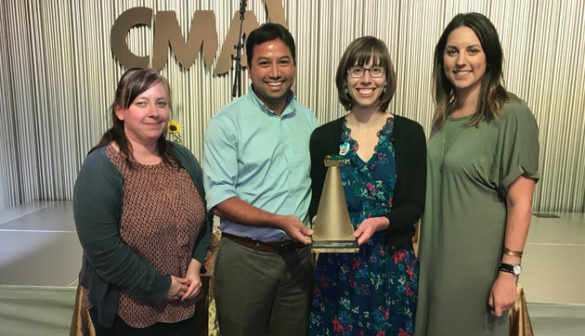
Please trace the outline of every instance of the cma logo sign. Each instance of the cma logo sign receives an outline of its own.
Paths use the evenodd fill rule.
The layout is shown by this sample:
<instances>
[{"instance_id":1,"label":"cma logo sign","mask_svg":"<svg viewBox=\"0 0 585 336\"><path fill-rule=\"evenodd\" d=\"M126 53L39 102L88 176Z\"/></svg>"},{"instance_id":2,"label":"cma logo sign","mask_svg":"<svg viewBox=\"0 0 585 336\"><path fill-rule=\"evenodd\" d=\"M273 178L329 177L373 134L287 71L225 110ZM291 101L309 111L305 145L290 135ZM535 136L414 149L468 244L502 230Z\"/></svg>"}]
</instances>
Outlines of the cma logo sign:
<instances>
[{"instance_id":1,"label":"cma logo sign","mask_svg":"<svg viewBox=\"0 0 585 336\"><path fill-rule=\"evenodd\" d=\"M218 47L218 40L215 17L213 11L200 10L195 12L192 17L190 30L186 39L182 34L175 11L157 11L155 16L152 9L144 7L136 7L123 12L116 20L111 31L111 46L113 53L123 66L127 68L136 67L150 67L160 71L167 64L168 50L170 46L182 68L188 69L193 65L201 50L203 54L205 67L211 69ZM223 74L229 71L232 65L231 55L235 53L234 45L238 43L240 24L240 14L237 10L232 20L213 73L214 75ZM135 55L130 51L126 42L126 38L131 29L143 25L154 29L152 57ZM281 0L264 0L270 22L279 23L287 27ZM242 33L247 35L259 26L255 13L246 10L242 27ZM242 57L241 65L246 67L246 58Z\"/></svg>"}]
</instances>

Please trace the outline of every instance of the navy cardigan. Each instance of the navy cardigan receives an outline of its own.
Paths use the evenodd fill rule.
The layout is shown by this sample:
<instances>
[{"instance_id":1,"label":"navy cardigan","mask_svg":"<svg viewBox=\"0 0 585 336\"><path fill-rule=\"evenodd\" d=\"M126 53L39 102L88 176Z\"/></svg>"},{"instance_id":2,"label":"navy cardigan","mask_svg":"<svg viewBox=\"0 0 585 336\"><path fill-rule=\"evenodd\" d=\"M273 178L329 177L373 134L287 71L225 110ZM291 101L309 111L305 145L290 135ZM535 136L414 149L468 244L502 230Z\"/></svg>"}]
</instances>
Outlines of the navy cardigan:
<instances>
[{"instance_id":1,"label":"navy cardigan","mask_svg":"<svg viewBox=\"0 0 585 336\"><path fill-rule=\"evenodd\" d=\"M393 206L390 212L384 215L390 220L389 228L383 231L387 238L390 246L394 248L403 248L412 249L412 237L415 231L414 225L422 215L424 211L426 182L426 142L423 129L421 125L409 119L395 115L393 131L391 138L395 151L397 177L393 197ZM310 141L312 189L312 198L309 210L310 218L316 215L326 173L324 162L325 156L339 154L339 149L344 116L318 128L312 133Z\"/></svg>"}]
</instances>

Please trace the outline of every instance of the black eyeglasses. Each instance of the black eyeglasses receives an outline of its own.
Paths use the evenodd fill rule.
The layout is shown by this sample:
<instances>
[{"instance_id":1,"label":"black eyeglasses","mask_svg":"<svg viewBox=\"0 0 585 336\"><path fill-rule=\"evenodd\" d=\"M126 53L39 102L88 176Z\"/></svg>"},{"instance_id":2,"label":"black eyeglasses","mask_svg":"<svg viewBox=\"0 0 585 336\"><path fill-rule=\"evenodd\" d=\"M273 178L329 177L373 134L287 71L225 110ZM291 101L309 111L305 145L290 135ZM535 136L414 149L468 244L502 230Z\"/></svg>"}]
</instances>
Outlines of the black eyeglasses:
<instances>
[{"instance_id":1,"label":"black eyeglasses","mask_svg":"<svg viewBox=\"0 0 585 336\"><path fill-rule=\"evenodd\" d=\"M369 71L372 78L379 78L384 76L385 74L385 70L383 66L377 65L375 65L369 68L365 68L362 66L352 66L348 71L351 77L356 78L361 78L365 75L366 71Z\"/></svg>"}]
</instances>

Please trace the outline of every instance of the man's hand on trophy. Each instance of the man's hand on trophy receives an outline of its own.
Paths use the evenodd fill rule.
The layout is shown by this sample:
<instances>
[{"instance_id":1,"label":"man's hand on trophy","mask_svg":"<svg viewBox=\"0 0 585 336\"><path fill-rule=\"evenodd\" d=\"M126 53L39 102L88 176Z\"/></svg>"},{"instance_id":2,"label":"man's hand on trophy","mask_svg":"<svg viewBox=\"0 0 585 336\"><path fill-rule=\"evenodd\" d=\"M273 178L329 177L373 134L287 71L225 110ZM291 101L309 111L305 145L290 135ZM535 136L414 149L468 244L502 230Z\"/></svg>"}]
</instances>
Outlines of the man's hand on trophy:
<instances>
[{"instance_id":1,"label":"man's hand on trophy","mask_svg":"<svg viewBox=\"0 0 585 336\"><path fill-rule=\"evenodd\" d=\"M358 239L358 245L362 245L363 243L368 241L373 235L376 231L380 231L386 229L389 225L389 221L387 217L375 217L369 218L363 221L362 222L352 235Z\"/></svg>"},{"instance_id":2,"label":"man's hand on trophy","mask_svg":"<svg viewBox=\"0 0 585 336\"><path fill-rule=\"evenodd\" d=\"M313 230L304 225L302 221L296 216L292 215L287 215L285 216L280 216L279 221L278 227L285 231L290 237L306 245L311 244L311 235L313 234Z\"/></svg>"}]
</instances>

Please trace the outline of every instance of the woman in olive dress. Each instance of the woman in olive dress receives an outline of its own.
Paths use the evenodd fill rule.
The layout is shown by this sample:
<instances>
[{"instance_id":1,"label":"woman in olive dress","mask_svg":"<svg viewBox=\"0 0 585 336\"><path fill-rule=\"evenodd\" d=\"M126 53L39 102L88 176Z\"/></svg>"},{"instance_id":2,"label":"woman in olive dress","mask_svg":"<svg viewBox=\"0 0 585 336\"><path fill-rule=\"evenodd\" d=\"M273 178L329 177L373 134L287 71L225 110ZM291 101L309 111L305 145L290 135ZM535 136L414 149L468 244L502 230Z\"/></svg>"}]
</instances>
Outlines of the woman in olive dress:
<instances>
[{"instance_id":1,"label":"woman in olive dress","mask_svg":"<svg viewBox=\"0 0 585 336\"><path fill-rule=\"evenodd\" d=\"M437 44L434 55L434 80L435 112L432 132L427 147L427 182L426 207L421 227L419 289L419 297L415 330L415 335L508 335L508 312L516 300L516 283L532 212L531 206L534 188L538 178L538 130L534 116L526 105L502 86L502 51L497 33L489 19L478 13L458 14L449 24Z\"/></svg>"}]
</instances>

